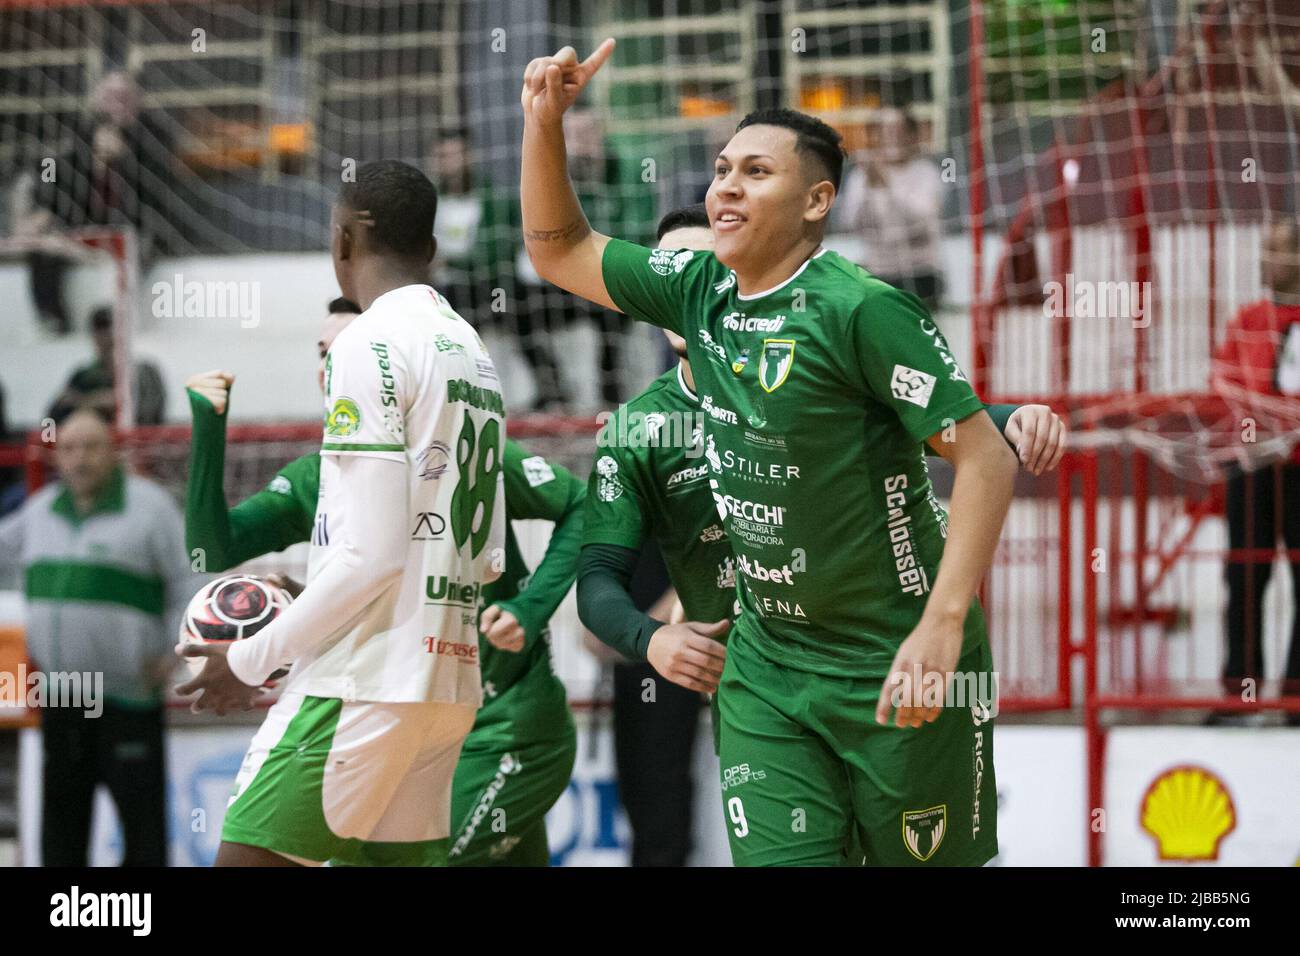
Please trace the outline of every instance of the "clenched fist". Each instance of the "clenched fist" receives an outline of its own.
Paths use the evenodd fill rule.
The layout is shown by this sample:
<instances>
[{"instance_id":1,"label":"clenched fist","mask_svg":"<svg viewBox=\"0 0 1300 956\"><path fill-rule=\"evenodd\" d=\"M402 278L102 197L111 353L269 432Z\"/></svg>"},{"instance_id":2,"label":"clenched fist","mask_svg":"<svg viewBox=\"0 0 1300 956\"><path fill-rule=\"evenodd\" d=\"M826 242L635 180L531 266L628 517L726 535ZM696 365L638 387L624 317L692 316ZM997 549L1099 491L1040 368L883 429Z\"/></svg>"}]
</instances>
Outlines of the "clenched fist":
<instances>
[{"instance_id":1,"label":"clenched fist","mask_svg":"<svg viewBox=\"0 0 1300 956\"><path fill-rule=\"evenodd\" d=\"M480 620L480 631L492 646L503 651L518 652L524 648L526 637L525 629L518 621L514 614L495 604L483 610Z\"/></svg>"},{"instance_id":2,"label":"clenched fist","mask_svg":"<svg viewBox=\"0 0 1300 956\"><path fill-rule=\"evenodd\" d=\"M218 415L224 414L227 407L230 389L235 379L235 374L225 371L215 370L192 375L185 383L187 389L195 392L208 400Z\"/></svg>"}]
</instances>

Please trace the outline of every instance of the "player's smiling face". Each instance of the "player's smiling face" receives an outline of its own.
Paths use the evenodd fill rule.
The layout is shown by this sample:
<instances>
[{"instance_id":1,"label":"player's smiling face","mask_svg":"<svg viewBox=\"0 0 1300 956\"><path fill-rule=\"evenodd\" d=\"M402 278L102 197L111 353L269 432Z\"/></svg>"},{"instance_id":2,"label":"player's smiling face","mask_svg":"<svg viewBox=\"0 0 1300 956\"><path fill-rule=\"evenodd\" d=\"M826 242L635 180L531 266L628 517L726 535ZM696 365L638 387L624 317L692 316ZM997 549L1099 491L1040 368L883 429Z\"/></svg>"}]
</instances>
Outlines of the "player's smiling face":
<instances>
[{"instance_id":1,"label":"player's smiling face","mask_svg":"<svg viewBox=\"0 0 1300 956\"><path fill-rule=\"evenodd\" d=\"M810 190L814 183L796 147L796 133L783 127L757 124L738 131L715 160L714 177L705 199L714 239L714 251L719 261L740 273L761 273L768 264L783 257L805 234L805 219L811 205Z\"/></svg>"}]
</instances>

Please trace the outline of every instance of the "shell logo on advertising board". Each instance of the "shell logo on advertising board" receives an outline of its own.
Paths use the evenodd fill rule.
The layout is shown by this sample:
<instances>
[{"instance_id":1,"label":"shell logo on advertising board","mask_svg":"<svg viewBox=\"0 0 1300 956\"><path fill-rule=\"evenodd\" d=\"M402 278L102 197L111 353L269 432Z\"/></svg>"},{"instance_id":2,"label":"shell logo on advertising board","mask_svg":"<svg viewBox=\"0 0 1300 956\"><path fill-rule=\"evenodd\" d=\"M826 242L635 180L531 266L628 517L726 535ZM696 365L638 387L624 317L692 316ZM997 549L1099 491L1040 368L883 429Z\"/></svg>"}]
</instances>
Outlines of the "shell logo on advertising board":
<instances>
[{"instance_id":1,"label":"shell logo on advertising board","mask_svg":"<svg viewBox=\"0 0 1300 956\"><path fill-rule=\"evenodd\" d=\"M1218 859L1220 843L1235 829L1237 821L1234 803L1225 783L1209 769L1184 764L1165 771L1156 777L1148 788L1141 803L1140 820L1142 828L1156 840L1160 859L1167 861L1201 861Z\"/></svg>"}]
</instances>

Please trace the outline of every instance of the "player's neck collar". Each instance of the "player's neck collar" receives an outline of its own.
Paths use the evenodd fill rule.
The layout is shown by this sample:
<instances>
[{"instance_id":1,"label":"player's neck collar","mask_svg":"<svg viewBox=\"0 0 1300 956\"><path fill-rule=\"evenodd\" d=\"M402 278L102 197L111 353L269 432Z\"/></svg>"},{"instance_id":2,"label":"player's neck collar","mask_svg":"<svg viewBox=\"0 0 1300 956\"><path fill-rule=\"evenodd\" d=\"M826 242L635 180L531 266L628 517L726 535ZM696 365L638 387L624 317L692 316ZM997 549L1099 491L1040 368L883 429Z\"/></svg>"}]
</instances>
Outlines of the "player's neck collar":
<instances>
[{"instance_id":1,"label":"player's neck collar","mask_svg":"<svg viewBox=\"0 0 1300 956\"><path fill-rule=\"evenodd\" d=\"M677 363L676 374L677 380L681 389L692 402L698 403L698 398L696 394L687 383L684 374L683 367L680 361Z\"/></svg>"},{"instance_id":2,"label":"player's neck collar","mask_svg":"<svg viewBox=\"0 0 1300 956\"><path fill-rule=\"evenodd\" d=\"M394 287L382 293L371 302L370 308L372 309L380 302L390 297L396 298L399 294L413 290L423 290L427 293L432 294L436 302L438 295L437 290L427 283L410 283L403 285Z\"/></svg>"},{"instance_id":3,"label":"player's neck collar","mask_svg":"<svg viewBox=\"0 0 1300 956\"><path fill-rule=\"evenodd\" d=\"M736 299L744 301L750 301L767 296L779 290L790 283L802 273L814 259L818 258L828 250L820 245L799 267L794 273L778 284L766 290L755 293L747 294L736 293Z\"/></svg>"}]
</instances>

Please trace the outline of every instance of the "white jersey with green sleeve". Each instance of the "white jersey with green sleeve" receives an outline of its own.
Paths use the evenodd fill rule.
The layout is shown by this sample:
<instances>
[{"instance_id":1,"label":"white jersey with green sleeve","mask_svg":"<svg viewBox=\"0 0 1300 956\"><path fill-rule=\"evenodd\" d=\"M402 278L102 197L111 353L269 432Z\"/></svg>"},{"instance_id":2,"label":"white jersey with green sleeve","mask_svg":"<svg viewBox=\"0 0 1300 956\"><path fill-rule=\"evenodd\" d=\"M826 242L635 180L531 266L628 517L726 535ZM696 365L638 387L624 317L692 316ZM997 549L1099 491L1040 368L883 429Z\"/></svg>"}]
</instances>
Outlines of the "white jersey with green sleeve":
<instances>
[{"instance_id":1,"label":"white jersey with green sleeve","mask_svg":"<svg viewBox=\"0 0 1300 956\"><path fill-rule=\"evenodd\" d=\"M350 618L295 667L288 689L308 695L365 701L481 704L477 619L483 585L498 575L504 550L505 517L503 476L504 408L495 367L477 334L432 287L414 284L385 293L338 335L327 356L324 436L321 449L320 486L308 567L308 584L333 560L349 522L367 523L367 516L343 513L339 488L341 461L347 455L373 456L402 463L407 471L408 498L391 504L406 511L408 557L402 577Z\"/></svg>"}]
</instances>

